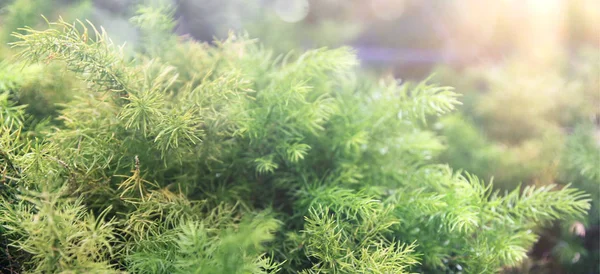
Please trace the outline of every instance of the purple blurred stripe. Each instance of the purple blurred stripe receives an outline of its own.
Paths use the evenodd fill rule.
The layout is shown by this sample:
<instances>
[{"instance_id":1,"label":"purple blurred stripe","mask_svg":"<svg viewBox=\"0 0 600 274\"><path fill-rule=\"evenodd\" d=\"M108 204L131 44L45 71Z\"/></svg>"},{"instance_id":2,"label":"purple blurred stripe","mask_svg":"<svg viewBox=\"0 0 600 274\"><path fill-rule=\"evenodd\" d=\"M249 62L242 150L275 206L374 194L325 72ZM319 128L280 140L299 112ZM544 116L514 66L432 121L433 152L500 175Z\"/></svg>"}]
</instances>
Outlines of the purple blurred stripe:
<instances>
[{"instance_id":1,"label":"purple blurred stripe","mask_svg":"<svg viewBox=\"0 0 600 274\"><path fill-rule=\"evenodd\" d=\"M419 64L426 63L439 63L451 61L448 56L439 51L432 50L412 49L400 49L376 47L360 46L353 46L357 51L358 56L361 61L369 63L415 63Z\"/></svg>"}]
</instances>

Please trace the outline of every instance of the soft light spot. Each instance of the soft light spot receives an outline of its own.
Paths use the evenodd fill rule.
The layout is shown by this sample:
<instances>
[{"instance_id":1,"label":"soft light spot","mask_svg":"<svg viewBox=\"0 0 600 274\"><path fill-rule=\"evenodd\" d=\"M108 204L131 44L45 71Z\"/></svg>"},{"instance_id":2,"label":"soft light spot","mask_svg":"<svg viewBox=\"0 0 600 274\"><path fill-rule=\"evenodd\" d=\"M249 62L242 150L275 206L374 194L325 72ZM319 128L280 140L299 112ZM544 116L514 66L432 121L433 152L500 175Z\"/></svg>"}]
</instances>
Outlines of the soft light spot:
<instances>
[{"instance_id":1,"label":"soft light spot","mask_svg":"<svg viewBox=\"0 0 600 274\"><path fill-rule=\"evenodd\" d=\"M309 2L306 0L277 0L274 6L275 12L280 19L286 22L294 23L302 20L308 15L309 9Z\"/></svg>"},{"instance_id":2,"label":"soft light spot","mask_svg":"<svg viewBox=\"0 0 600 274\"><path fill-rule=\"evenodd\" d=\"M580 253L576 253L573 258L572 261L572 263L577 263L580 259L581 258L581 254Z\"/></svg>"}]
</instances>

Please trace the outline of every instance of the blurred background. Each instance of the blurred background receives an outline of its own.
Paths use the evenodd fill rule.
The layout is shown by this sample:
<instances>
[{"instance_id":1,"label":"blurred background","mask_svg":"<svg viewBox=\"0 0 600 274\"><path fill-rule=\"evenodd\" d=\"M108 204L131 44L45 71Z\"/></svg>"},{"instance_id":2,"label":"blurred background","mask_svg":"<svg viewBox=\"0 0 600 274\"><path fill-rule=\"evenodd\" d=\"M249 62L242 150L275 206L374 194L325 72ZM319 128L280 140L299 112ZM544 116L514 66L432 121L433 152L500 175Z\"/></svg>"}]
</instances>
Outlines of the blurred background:
<instances>
[{"instance_id":1,"label":"blurred background","mask_svg":"<svg viewBox=\"0 0 600 274\"><path fill-rule=\"evenodd\" d=\"M12 41L10 34L21 26L44 27L43 14L51 21L61 16L67 20L86 19L105 28L117 44L127 43L132 50L140 42L137 38L139 32L129 20L140 4L170 3L175 8L171 15L178 21L172 32L209 43L226 37L230 31L245 32L279 53L318 47L353 46L360 60L363 71L376 77L393 77L403 81L416 81L431 77L433 81L454 87L462 94L460 110L451 116L433 120L430 126L444 138L447 149L436 161L447 163L454 168L468 171L494 184L501 191L513 189L519 185L571 184L588 192L594 202L587 220L562 220L539 232L542 236L521 268L505 269L505 273L600 273L600 212L597 207L600 196L600 1L588 0L240 0L0 0L0 60L8 50L7 43ZM1 80L13 76L0 74L0 89L4 88Z\"/></svg>"}]
</instances>

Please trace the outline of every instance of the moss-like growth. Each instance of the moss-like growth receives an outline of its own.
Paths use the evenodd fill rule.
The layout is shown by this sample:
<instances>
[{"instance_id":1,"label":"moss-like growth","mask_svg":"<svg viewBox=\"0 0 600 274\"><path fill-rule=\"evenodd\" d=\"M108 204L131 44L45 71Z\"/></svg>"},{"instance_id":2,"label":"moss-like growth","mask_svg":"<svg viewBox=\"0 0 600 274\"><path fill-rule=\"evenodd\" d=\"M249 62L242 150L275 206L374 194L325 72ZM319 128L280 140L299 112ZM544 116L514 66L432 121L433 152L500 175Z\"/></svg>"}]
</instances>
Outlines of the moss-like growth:
<instances>
[{"instance_id":1,"label":"moss-like growth","mask_svg":"<svg viewBox=\"0 0 600 274\"><path fill-rule=\"evenodd\" d=\"M458 102L453 89L424 83L399 85L396 81L374 81L361 76L351 49L317 50L278 57L247 37L234 35L213 47L172 38L144 50L132 61L123 56L104 33L87 24L58 21L45 30L26 29L12 45L20 51L18 58L27 63L59 62L88 85L83 89L69 89L71 98L55 114L47 113L49 121L32 135L27 134L30 113L9 96L0 97L0 159L2 264L9 271L64 273L111 273L397 273L465 270L471 273L492 273L503 267L519 264L537 237L532 228L559 218L581 216L590 206L586 195L572 188L526 187L501 196L475 177L455 172L431 161L444 148L440 140L424 126L427 116L448 114ZM156 15L155 10L145 8L137 18Z\"/></svg>"}]
</instances>

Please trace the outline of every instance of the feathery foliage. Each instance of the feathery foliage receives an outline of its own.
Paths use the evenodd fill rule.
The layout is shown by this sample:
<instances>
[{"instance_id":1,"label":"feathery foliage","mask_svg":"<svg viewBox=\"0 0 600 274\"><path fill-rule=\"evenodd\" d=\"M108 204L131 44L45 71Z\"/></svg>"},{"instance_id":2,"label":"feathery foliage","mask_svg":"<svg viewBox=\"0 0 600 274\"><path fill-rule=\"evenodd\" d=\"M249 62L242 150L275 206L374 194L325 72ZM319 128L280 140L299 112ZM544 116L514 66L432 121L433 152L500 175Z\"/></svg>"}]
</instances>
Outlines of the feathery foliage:
<instances>
[{"instance_id":1,"label":"feathery foliage","mask_svg":"<svg viewBox=\"0 0 600 274\"><path fill-rule=\"evenodd\" d=\"M456 168L461 168L485 178L493 177L498 188L509 190L518 183L541 186L554 184L571 185L590 193L591 205L587 218L564 219L540 233L544 235L537 250L533 253L531 262L539 266L548 265L549 271L557 273L557 261L567 270L577 272L598 271L600 264L597 254L598 223L599 179L597 175L600 155L597 143L597 123L600 113L597 106L600 102L598 89L600 81L600 63L596 62L599 56L596 48L582 48L561 60L552 60L554 66L537 67L528 63L510 59L505 62L491 66L487 65L457 73L449 71L441 72L463 92L465 104L460 113L440 119L436 125L449 147L441 155L440 159Z\"/></svg>"},{"instance_id":2,"label":"feathery foliage","mask_svg":"<svg viewBox=\"0 0 600 274\"><path fill-rule=\"evenodd\" d=\"M401 273L464 270L470 273L493 273L502 267L517 265L537 238L532 228L560 218L583 216L590 205L586 194L571 188L529 187L501 195L472 175L463 175L431 161L445 146L423 123L430 115L444 115L459 103L453 90L426 82L400 85L395 81L374 81L359 74L351 48L320 49L278 56L241 34L210 46L173 38L173 47L156 44L139 53L135 60L126 59L105 32L83 22L70 23L60 20L41 31L26 28L15 34L19 60L31 63L58 62L87 84L85 88L72 90L72 99L63 103L57 115L49 115L49 125L32 137L28 136L27 117L32 114L8 96L0 97L2 134L0 139L2 196L0 230L7 251L1 256L9 270L29 272L240 273ZM141 9L134 21L140 22L167 9ZM155 31L166 31L172 23L164 22ZM158 52L169 52L164 56L153 56ZM149 28L142 35L154 35Z\"/></svg>"}]
</instances>

